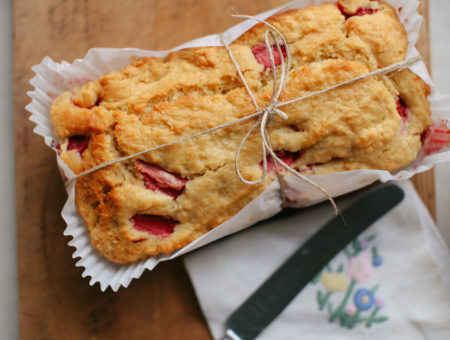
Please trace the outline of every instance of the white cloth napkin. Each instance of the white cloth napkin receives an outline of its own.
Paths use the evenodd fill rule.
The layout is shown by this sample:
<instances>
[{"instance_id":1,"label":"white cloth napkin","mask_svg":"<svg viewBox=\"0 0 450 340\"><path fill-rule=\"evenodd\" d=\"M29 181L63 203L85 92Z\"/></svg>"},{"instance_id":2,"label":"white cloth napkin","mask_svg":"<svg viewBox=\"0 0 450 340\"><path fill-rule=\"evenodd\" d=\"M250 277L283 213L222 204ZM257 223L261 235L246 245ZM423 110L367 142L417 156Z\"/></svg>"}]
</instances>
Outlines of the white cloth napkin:
<instances>
[{"instance_id":1,"label":"white cloth napkin","mask_svg":"<svg viewBox=\"0 0 450 340\"><path fill-rule=\"evenodd\" d=\"M314 281L307 285L287 307L278 318L265 329L258 339L438 339L450 339L450 254L430 216L411 184L406 181L397 183L405 192L405 199L393 210L376 222L333 259ZM228 316L293 252L332 217L332 210L328 204L318 206L272 219L196 251L185 257L185 264L214 340L224 336L224 324ZM343 208L353 198L347 198L339 202Z\"/></svg>"}]
</instances>

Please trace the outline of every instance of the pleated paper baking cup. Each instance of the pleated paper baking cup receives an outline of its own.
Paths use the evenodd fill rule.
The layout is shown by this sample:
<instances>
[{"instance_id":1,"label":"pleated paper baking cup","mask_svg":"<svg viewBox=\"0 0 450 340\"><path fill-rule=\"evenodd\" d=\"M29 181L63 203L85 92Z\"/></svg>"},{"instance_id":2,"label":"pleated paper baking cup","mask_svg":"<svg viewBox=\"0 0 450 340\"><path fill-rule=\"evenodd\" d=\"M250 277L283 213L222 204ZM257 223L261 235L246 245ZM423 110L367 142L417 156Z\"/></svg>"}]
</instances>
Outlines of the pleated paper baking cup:
<instances>
[{"instance_id":1,"label":"pleated paper baking cup","mask_svg":"<svg viewBox=\"0 0 450 340\"><path fill-rule=\"evenodd\" d=\"M90 276L90 286L99 283L102 291L110 287L116 292L121 286L127 287L132 279L140 277L145 269L151 270L161 261L173 259L195 249L248 227L279 212L281 204L277 179L260 195L230 219L210 231L185 247L169 255L162 255L130 264L116 264L105 258L91 245L87 228L75 205L75 185L67 186L68 198L61 215L67 224L64 234L73 238L68 244L76 249L72 257L80 259L75 264L84 268L83 277ZM97 48L90 49L84 58L76 60L72 63L64 62L58 63L46 56L40 64L32 68L36 75L29 81L35 89L27 93L33 101L25 108L31 113L30 120L36 123L35 133L44 137L45 143L55 151L58 164L63 174L70 174L70 170L56 153L56 138L49 116L53 100L61 93L98 78L105 73L120 70L131 62L131 57L147 57L151 56L163 58L170 52L190 47L209 46L222 46L217 35L212 35L186 43L169 51L149 51L131 48L119 49ZM383 182L409 178L418 173L428 170L438 163L450 161L450 152L448 148L430 155L421 157L412 165L394 173L376 170L362 170L343 172L325 175L312 175L308 177L323 187L333 196L338 196L370 184L378 180ZM398 15L408 34L409 44L407 58L416 57L418 53L415 47L422 18L416 11L419 1L403 0L391 0L387 2L397 9ZM422 78L432 88L429 98L434 122L447 121L450 117L450 97L438 92L434 86L423 62L418 62L409 68ZM308 184L293 176L286 176L289 197L296 200L296 206L308 206L324 200L323 195ZM297 0L275 9L260 14L255 17L262 19L288 10L323 4L327 1ZM229 44L253 26L256 22L247 20L227 30L223 35Z\"/></svg>"}]
</instances>

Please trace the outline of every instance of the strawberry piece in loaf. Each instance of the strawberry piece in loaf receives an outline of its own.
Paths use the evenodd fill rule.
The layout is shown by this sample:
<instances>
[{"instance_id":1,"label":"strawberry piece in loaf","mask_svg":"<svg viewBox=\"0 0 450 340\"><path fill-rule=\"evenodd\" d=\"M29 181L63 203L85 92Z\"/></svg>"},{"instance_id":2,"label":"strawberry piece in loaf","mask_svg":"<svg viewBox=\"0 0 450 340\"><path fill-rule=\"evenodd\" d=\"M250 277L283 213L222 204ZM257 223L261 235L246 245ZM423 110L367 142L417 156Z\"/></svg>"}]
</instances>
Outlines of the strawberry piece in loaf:
<instances>
[{"instance_id":1,"label":"strawberry piece in loaf","mask_svg":"<svg viewBox=\"0 0 450 340\"><path fill-rule=\"evenodd\" d=\"M378 10L377 8L367 7L358 7L354 13L349 12L347 8L340 2L338 2L337 5L338 8L345 17L346 20L350 18L350 17L357 16L371 15L377 12ZM378 2L379 4L379 0L371 0L374 2Z\"/></svg>"},{"instance_id":2,"label":"strawberry piece in loaf","mask_svg":"<svg viewBox=\"0 0 450 340\"><path fill-rule=\"evenodd\" d=\"M271 62L269 53L265 44L266 43L262 43L252 48L252 52L256 59L258 63L263 65L264 67L264 71L269 68L271 68ZM281 59L280 54L276 45L272 46L272 50L275 66L279 66L281 63ZM282 52L283 56L283 58L286 58L286 49L284 45L281 45L280 48Z\"/></svg>"},{"instance_id":3,"label":"strawberry piece in loaf","mask_svg":"<svg viewBox=\"0 0 450 340\"><path fill-rule=\"evenodd\" d=\"M69 137L67 148L67 151L73 150L77 150L80 155L88 146L90 141L90 137L88 136L80 135L77 135Z\"/></svg>"},{"instance_id":4,"label":"strawberry piece in loaf","mask_svg":"<svg viewBox=\"0 0 450 340\"><path fill-rule=\"evenodd\" d=\"M151 164L138 160L135 164L136 170L143 176L147 186L151 190L160 192L170 196L175 199L180 195L188 179L181 178L180 176L167 171L158 166Z\"/></svg>"},{"instance_id":5,"label":"strawberry piece in loaf","mask_svg":"<svg viewBox=\"0 0 450 340\"><path fill-rule=\"evenodd\" d=\"M403 100L403 99L399 97L396 103L396 105L397 111L402 118L403 119L407 119L409 114L408 108L406 104Z\"/></svg>"},{"instance_id":6,"label":"strawberry piece in loaf","mask_svg":"<svg viewBox=\"0 0 450 340\"><path fill-rule=\"evenodd\" d=\"M282 150L278 150L280 151L276 151L276 155L285 163L289 166L302 155L301 154L300 152L293 152ZM270 174L274 174L276 173L275 164L271 156L267 156L267 172ZM279 167L280 172L283 172L287 170L281 165ZM263 167L263 161L259 164Z\"/></svg>"},{"instance_id":7,"label":"strawberry piece in loaf","mask_svg":"<svg viewBox=\"0 0 450 340\"><path fill-rule=\"evenodd\" d=\"M131 218L133 225L136 230L148 233L148 234L158 236L164 238L168 238L172 234L177 222L171 218L157 215L136 215Z\"/></svg>"}]
</instances>

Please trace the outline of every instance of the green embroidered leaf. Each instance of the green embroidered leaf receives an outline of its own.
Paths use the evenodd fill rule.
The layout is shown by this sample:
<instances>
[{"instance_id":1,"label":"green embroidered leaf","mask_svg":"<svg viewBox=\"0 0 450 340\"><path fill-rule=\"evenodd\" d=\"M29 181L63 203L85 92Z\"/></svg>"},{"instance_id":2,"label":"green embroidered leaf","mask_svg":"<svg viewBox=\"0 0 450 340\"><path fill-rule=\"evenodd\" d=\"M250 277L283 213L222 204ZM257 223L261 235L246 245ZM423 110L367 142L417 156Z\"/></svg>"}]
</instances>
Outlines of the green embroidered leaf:
<instances>
[{"instance_id":1,"label":"green embroidered leaf","mask_svg":"<svg viewBox=\"0 0 450 340\"><path fill-rule=\"evenodd\" d=\"M357 323L360 316L361 310L358 309L356 313L352 316L347 324L347 328L349 329L353 329Z\"/></svg>"},{"instance_id":2,"label":"green embroidered leaf","mask_svg":"<svg viewBox=\"0 0 450 340\"><path fill-rule=\"evenodd\" d=\"M366 239L368 242L372 242L376 237L376 235L371 235L366 238Z\"/></svg>"},{"instance_id":3,"label":"green embroidered leaf","mask_svg":"<svg viewBox=\"0 0 450 340\"><path fill-rule=\"evenodd\" d=\"M342 273L344 269L344 264L343 263L338 267L337 271L338 273Z\"/></svg>"},{"instance_id":4,"label":"green embroidered leaf","mask_svg":"<svg viewBox=\"0 0 450 340\"><path fill-rule=\"evenodd\" d=\"M323 297L319 306L320 307L319 310L322 311L325 307L327 303L329 298L332 294L332 292L327 292L324 297Z\"/></svg>"},{"instance_id":5,"label":"green embroidered leaf","mask_svg":"<svg viewBox=\"0 0 450 340\"><path fill-rule=\"evenodd\" d=\"M387 316L378 316L380 317L376 317L373 321L379 323L381 323L386 321L390 318Z\"/></svg>"},{"instance_id":6,"label":"green embroidered leaf","mask_svg":"<svg viewBox=\"0 0 450 340\"><path fill-rule=\"evenodd\" d=\"M346 246L344 249L344 252L347 258L349 259L353 256L352 255L348 248Z\"/></svg>"},{"instance_id":7,"label":"green embroidered leaf","mask_svg":"<svg viewBox=\"0 0 450 340\"><path fill-rule=\"evenodd\" d=\"M329 314L332 315L333 313L333 306L332 302L328 301L327 305Z\"/></svg>"},{"instance_id":8,"label":"green embroidered leaf","mask_svg":"<svg viewBox=\"0 0 450 340\"><path fill-rule=\"evenodd\" d=\"M377 314L380 309L380 308L375 306L372 310L372 311L370 315L367 319L366 327L369 328L371 327Z\"/></svg>"},{"instance_id":9,"label":"green embroidered leaf","mask_svg":"<svg viewBox=\"0 0 450 340\"><path fill-rule=\"evenodd\" d=\"M318 290L316 296L318 304L320 305L322 301L322 294L321 290Z\"/></svg>"},{"instance_id":10,"label":"green embroidered leaf","mask_svg":"<svg viewBox=\"0 0 450 340\"><path fill-rule=\"evenodd\" d=\"M377 247L373 246L375 247L372 247L372 255L373 257L377 257L378 255L378 251Z\"/></svg>"},{"instance_id":11,"label":"green embroidered leaf","mask_svg":"<svg viewBox=\"0 0 450 340\"><path fill-rule=\"evenodd\" d=\"M339 316L338 314L342 312L347 304L348 301L351 295L356 284L356 280L354 279L352 279L350 283L349 287L348 287L344 297L334 313L330 316L329 322L334 322L335 319Z\"/></svg>"},{"instance_id":12,"label":"green embroidered leaf","mask_svg":"<svg viewBox=\"0 0 450 340\"><path fill-rule=\"evenodd\" d=\"M375 295L375 292L379 289L380 285L378 284L376 284L371 290Z\"/></svg>"},{"instance_id":13,"label":"green embroidered leaf","mask_svg":"<svg viewBox=\"0 0 450 340\"><path fill-rule=\"evenodd\" d=\"M339 317L340 322L341 326L345 327L346 326L348 321L350 317L347 313L341 313Z\"/></svg>"},{"instance_id":14,"label":"green embroidered leaf","mask_svg":"<svg viewBox=\"0 0 450 340\"><path fill-rule=\"evenodd\" d=\"M333 272L333 270L329 262L326 266L326 268L329 272Z\"/></svg>"},{"instance_id":15,"label":"green embroidered leaf","mask_svg":"<svg viewBox=\"0 0 450 340\"><path fill-rule=\"evenodd\" d=\"M351 321L347 326L348 329L353 329L355 327L356 323L357 322Z\"/></svg>"}]
</instances>

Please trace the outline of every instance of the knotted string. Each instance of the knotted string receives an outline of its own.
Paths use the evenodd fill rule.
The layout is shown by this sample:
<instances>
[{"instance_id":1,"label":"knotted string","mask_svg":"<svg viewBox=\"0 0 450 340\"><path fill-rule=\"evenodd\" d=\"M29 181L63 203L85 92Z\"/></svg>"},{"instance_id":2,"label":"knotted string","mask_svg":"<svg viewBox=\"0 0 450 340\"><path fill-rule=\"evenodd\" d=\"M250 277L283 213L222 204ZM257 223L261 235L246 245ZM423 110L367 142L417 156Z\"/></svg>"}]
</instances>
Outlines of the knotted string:
<instances>
[{"instance_id":1,"label":"knotted string","mask_svg":"<svg viewBox=\"0 0 450 340\"><path fill-rule=\"evenodd\" d=\"M277 115L284 119L288 119L287 114L277 108L278 103L278 99L287 82L288 74L290 67L290 54L285 37L272 25L265 21L255 17L235 14L233 17L252 19L260 22L269 27L265 34L265 45L270 58L273 81L273 88L271 100L265 108L261 109L256 102L254 95L250 89L228 44L221 34L219 38L226 49L255 107L256 111L259 115L259 119L243 138L237 150L235 160L235 167L237 175L242 182L251 185L261 183L265 178L267 174L267 154L268 152L274 164L280 185L280 192L283 205L286 201L284 180L279 169L279 164L292 174L311 185L322 192L332 204L335 214L338 214L338 209L332 197L324 188L292 168L276 155L271 145L267 130L267 124ZM263 157L263 172L259 179L252 181L246 180L242 175L239 168L239 155L242 147L250 135L259 126L260 130L261 140L261 146ZM274 41L280 57L281 67L281 74L280 81L277 83L277 71L273 54L272 44L269 43L271 37ZM283 54L277 36L282 40L286 53L286 63L284 60Z\"/></svg>"},{"instance_id":2,"label":"knotted string","mask_svg":"<svg viewBox=\"0 0 450 340\"><path fill-rule=\"evenodd\" d=\"M279 164L289 172L319 190L325 195L332 205L336 214L338 214L338 209L331 195L321 186L295 170L278 157L272 148L266 128L276 114L285 120L289 117L278 108L295 103L374 76L386 74L394 71L398 72L421 60L420 55L378 70L356 77L344 82L310 94L284 102L278 102L279 97L287 83L290 66L290 54L285 37L271 24L261 19L251 16L234 14L233 17L251 19L262 23L269 28L264 35L266 48L270 58L273 81L273 90L270 102L266 107L260 108L242 73L240 68L232 53L229 44L224 40L223 36L219 35L221 41L228 53L253 103L256 112L245 117L221 124L187 137L181 138L171 142L146 149L133 154L100 164L81 173L68 178L69 183L106 167L132 159L144 154L178 144L218 130L256 118L258 119L241 141L236 151L235 160L235 167L237 175L243 183L251 185L261 183L267 175L267 153L272 157L280 185L280 192L283 203L286 201L284 180L279 168ZM239 154L248 137L259 127L261 137L261 147L263 155L263 173L259 179L252 181L246 180L242 175L239 168ZM270 38L274 41L281 60L281 74L279 82L277 82L277 72ZM285 63L279 39L281 40L286 52L286 61Z\"/></svg>"}]
</instances>

